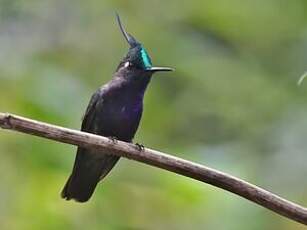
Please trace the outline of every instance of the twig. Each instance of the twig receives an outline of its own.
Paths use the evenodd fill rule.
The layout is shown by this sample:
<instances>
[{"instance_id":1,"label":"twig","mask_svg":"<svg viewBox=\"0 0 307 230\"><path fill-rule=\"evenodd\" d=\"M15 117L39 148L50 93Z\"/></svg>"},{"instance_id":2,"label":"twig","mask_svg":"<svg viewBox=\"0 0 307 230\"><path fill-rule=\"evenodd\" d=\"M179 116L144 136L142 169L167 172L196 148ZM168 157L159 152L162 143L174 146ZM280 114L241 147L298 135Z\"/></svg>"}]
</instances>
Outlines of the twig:
<instances>
[{"instance_id":1,"label":"twig","mask_svg":"<svg viewBox=\"0 0 307 230\"><path fill-rule=\"evenodd\" d=\"M307 72L305 72L300 78L297 83L298 86L300 86L305 78L307 77Z\"/></svg>"},{"instance_id":2,"label":"twig","mask_svg":"<svg viewBox=\"0 0 307 230\"><path fill-rule=\"evenodd\" d=\"M108 138L83 132L61 127L10 114L0 113L0 128L9 129L66 143L88 148L101 149L101 154L107 152L130 159L134 160L169 171L204 182L236 194L275 212L288 218L307 225L307 209L299 205L282 198L261 188L225 173L198 164L151 149L145 148L141 151L132 144L120 141L112 142Z\"/></svg>"}]
</instances>

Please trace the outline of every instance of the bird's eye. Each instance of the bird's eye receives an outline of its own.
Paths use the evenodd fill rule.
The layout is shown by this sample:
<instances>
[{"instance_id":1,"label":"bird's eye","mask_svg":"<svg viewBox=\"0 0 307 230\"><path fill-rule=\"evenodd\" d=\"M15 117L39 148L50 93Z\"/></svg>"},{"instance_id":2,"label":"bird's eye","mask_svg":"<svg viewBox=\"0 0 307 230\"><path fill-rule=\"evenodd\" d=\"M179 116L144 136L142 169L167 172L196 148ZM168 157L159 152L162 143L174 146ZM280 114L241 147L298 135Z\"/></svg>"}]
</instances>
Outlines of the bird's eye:
<instances>
[{"instance_id":1,"label":"bird's eye","mask_svg":"<svg viewBox=\"0 0 307 230\"><path fill-rule=\"evenodd\" d=\"M131 63L130 62L126 62L124 65L125 68L129 67L130 65L131 67Z\"/></svg>"}]
</instances>

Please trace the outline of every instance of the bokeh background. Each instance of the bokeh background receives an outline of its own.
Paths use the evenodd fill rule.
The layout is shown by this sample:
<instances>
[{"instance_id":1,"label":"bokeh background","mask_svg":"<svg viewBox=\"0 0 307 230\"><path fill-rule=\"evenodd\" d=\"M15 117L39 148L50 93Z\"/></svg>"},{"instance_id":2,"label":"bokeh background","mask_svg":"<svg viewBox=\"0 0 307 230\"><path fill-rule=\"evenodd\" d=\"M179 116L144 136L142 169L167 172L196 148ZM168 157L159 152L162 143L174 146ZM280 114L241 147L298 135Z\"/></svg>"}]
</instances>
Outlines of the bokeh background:
<instances>
[{"instance_id":1,"label":"bokeh background","mask_svg":"<svg viewBox=\"0 0 307 230\"><path fill-rule=\"evenodd\" d=\"M93 92L102 84L108 81L128 47L119 30L114 13L118 10L128 31L142 41L152 58L154 64L175 67L176 72L156 74L146 94L143 118L135 140L149 147L161 150L229 173L256 184L300 204L307 205L307 106L307 81L299 87L295 83L307 69L307 2L303 0L282 1L276 0L241 1L237 0L146 1L74 0L0 0L0 111L13 113L79 130L82 115ZM0 229L219 229L231 230L276 229L283 230L304 229L303 225L290 221L239 197L208 185L142 164L122 159L107 178L98 187L90 202L82 204L62 200L59 194L72 168L76 147L8 131L0 131Z\"/></svg>"}]
</instances>

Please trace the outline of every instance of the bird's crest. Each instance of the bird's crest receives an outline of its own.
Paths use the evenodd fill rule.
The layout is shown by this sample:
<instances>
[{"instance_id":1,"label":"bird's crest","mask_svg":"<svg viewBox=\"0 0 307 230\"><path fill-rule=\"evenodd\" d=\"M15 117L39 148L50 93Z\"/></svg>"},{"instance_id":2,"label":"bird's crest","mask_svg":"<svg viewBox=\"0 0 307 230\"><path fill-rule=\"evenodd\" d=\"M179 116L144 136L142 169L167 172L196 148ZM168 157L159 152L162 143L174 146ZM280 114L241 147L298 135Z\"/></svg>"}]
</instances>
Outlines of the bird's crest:
<instances>
[{"instance_id":1,"label":"bird's crest","mask_svg":"<svg viewBox=\"0 0 307 230\"><path fill-rule=\"evenodd\" d=\"M152 66L151 60L146 50L142 45L142 44L135 39L131 34L127 33L123 26L119 16L116 12L116 14L117 20L121 31L123 35L127 41L130 46L130 49L128 54L129 58L137 64L141 64L141 66L146 69L150 69Z\"/></svg>"},{"instance_id":2,"label":"bird's crest","mask_svg":"<svg viewBox=\"0 0 307 230\"><path fill-rule=\"evenodd\" d=\"M123 35L127 41L130 46L128 53L124 59L139 67L146 71L156 72L159 71L173 71L173 69L172 68L164 67L153 67L152 64L151 59L148 54L146 50L141 43L136 40L131 34L127 33L123 26L119 16L116 12L116 14L117 20L121 31Z\"/></svg>"}]
</instances>

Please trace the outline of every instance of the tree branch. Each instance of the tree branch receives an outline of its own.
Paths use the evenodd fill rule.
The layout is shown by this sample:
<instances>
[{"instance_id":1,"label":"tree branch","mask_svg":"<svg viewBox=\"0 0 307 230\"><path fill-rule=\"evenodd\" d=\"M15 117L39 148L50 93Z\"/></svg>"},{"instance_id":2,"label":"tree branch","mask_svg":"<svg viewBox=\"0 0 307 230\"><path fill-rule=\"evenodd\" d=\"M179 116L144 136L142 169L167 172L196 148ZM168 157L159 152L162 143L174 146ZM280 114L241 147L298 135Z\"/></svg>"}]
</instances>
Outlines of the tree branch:
<instances>
[{"instance_id":1,"label":"tree branch","mask_svg":"<svg viewBox=\"0 0 307 230\"><path fill-rule=\"evenodd\" d=\"M146 148L141 151L133 144L120 141L112 142L108 138L88 133L61 127L33 120L10 114L0 113L0 127L4 129L10 129L25 133L50 139L87 148L92 148L102 150L101 153L105 152L109 152L115 155L134 160L169 171L204 182L236 194L275 212L288 218L307 225L307 209L301 206L280 197L254 185L237 178L216 170L176 157L154 150Z\"/></svg>"}]
</instances>

